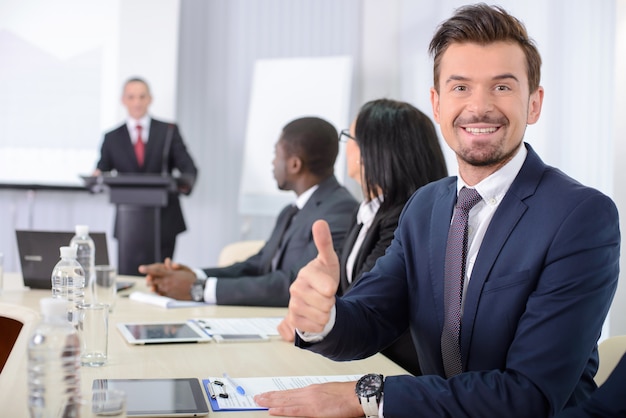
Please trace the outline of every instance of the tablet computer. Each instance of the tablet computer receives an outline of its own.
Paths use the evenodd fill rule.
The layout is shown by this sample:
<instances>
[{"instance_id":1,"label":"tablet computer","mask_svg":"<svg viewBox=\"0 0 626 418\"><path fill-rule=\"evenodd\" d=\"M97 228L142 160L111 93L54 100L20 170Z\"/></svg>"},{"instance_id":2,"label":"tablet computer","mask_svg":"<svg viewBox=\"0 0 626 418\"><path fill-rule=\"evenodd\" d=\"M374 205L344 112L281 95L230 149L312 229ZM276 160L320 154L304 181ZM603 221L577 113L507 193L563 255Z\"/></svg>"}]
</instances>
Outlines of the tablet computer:
<instances>
[{"instance_id":1,"label":"tablet computer","mask_svg":"<svg viewBox=\"0 0 626 418\"><path fill-rule=\"evenodd\" d=\"M116 325L118 329L129 344L153 344L176 343L199 343L211 341L211 336L206 333L193 321L181 321L177 322L139 323L120 323Z\"/></svg>"},{"instance_id":2,"label":"tablet computer","mask_svg":"<svg viewBox=\"0 0 626 418\"><path fill-rule=\"evenodd\" d=\"M126 413L128 417L189 417L206 416L209 412L202 387L196 378L162 378L158 379L97 379L93 381L92 389L118 389L124 391L126 395Z\"/></svg>"}]
</instances>

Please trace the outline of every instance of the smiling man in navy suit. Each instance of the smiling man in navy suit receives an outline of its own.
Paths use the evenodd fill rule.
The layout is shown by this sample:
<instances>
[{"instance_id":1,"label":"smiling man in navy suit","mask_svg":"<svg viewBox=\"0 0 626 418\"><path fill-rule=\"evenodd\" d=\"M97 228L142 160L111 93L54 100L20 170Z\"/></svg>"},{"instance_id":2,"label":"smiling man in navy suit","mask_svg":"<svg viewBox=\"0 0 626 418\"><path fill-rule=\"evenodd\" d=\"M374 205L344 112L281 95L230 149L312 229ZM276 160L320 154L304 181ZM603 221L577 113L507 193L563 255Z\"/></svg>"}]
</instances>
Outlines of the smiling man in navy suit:
<instances>
[{"instance_id":1,"label":"smiling man in navy suit","mask_svg":"<svg viewBox=\"0 0 626 418\"><path fill-rule=\"evenodd\" d=\"M153 119L148 112L152 99L149 87L146 81L140 78L131 78L125 82L122 95L122 104L126 107L128 114L126 122L115 129L105 134L95 175L107 172L115 171L121 174L127 173L166 174L171 175L174 169L178 170L185 181L180 183L179 189L169 193L167 205L161 209L160 216L160 256L156 257L154 253L154 211L150 208L128 205L118 205L114 233L119 242L119 274L138 275L138 265L155 262L163 257L172 257L175 249L176 236L187 229L178 197L180 193L190 194L197 175L197 169L184 143L177 125ZM133 233L123 233L129 229L132 228Z\"/></svg>"},{"instance_id":2,"label":"smiling man in navy suit","mask_svg":"<svg viewBox=\"0 0 626 418\"><path fill-rule=\"evenodd\" d=\"M619 270L620 238L618 212L611 199L543 163L532 147L523 141L526 126L539 120L544 94L540 81L540 55L522 23L502 9L481 4L463 7L439 27L429 47L434 59L434 84L430 92L434 116L449 147L456 153L459 176L446 178L420 188L405 206L392 244L372 269L342 298L334 296L339 279L338 262L323 221L312 226L319 256L300 271L291 287L288 319L297 329L296 344L336 360L349 360L373 356L409 328L417 351L423 376L396 376L366 375L358 382L333 383L257 395L254 400L272 415L306 416L463 417L549 417L588 398L596 388L593 378L598 366L597 341L616 288ZM448 234L461 218L470 219L463 252L452 251ZM467 215L454 207L468 193L478 197ZM445 292L454 281L448 272L459 265L456 292ZM456 344L456 349L447 351L448 343Z\"/></svg>"}]
</instances>

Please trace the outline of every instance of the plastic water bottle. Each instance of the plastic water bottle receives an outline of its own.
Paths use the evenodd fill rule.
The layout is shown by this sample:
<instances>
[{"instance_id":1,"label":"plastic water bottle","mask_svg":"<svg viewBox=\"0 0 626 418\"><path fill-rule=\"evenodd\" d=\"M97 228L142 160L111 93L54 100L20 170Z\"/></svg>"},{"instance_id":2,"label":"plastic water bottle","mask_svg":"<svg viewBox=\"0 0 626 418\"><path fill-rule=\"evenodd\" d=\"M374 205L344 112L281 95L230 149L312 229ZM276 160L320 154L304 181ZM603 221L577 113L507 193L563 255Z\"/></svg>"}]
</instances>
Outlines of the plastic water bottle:
<instances>
[{"instance_id":1,"label":"plastic water bottle","mask_svg":"<svg viewBox=\"0 0 626 418\"><path fill-rule=\"evenodd\" d=\"M62 299L66 301L66 316L69 321L75 324L77 318L75 314L77 305L84 302L85 274L81 265L76 259L76 247L67 247L60 247L60 254L61 258L54 268L51 275L52 287L52 294L53 298Z\"/></svg>"},{"instance_id":2,"label":"plastic water bottle","mask_svg":"<svg viewBox=\"0 0 626 418\"><path fill-rule=\"evenodd\" d=\"M91 286L94 280L93 276L95 272L94 268L95 264L95 245L93 240L89 235L89 227L86 225L75 225L75 235L70 241L69 245L76 248L76 258L83 268L85 275L86 285Z\"/></svg>"},{"instance_id":3,"label":"plastic water bottle","mask_svg":"<svg viewBox=\"0 0 626 418\"><path fill-rule=\"evenodd\" d=\"M81 402L80 381L80 346L79 337L75 328L66 320L66 305L63 300L52 298L44 298L39 302L43 319L35 329L29 341L28 348L28 407L31 418L79 418Z\"/></svg>"}]
</instances>

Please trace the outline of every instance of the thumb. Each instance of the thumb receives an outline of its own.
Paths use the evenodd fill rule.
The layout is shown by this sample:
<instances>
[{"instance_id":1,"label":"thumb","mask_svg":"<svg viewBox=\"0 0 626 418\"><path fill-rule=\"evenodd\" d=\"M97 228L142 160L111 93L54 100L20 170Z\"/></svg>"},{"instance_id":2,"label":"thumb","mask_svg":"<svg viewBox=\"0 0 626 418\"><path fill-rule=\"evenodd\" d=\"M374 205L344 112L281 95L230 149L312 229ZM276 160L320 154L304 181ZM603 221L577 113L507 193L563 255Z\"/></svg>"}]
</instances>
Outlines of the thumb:
<instances>
[{"instance_id":1,"label":"thumb","mask_svg":"<svg viewBox=\"0 0 626 418\"><path fill-rule=\"evenodd\" d=\"M318 220L313 224L312 229L313 239L318 252L317 260L327 267L332 267L338 264L338 258L333 246L332 237L328 223L323 220Z\"/></svg>"}]
</instances>

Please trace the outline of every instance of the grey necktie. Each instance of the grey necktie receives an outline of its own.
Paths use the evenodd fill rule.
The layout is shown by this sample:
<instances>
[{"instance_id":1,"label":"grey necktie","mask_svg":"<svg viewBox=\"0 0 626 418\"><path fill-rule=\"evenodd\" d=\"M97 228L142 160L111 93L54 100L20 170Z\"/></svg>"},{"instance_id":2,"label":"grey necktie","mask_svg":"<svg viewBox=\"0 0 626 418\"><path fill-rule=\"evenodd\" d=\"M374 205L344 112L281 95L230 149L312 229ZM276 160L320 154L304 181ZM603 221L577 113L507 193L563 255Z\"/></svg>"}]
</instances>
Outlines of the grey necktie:
<instances>
[{"instance_id":1,"label":"grey necktie","mask_svg":"<svg viewBox=\"0 0 626 418\"><path fill-rule=\"evenodd\" d=\"M441 337L441 348L444 367L447 378L462 372L462 362L460 348L460 334L461 306L466 265L468 238L468 224L469 212L482 198L476 190L463 187L459 194L448 236L445 259L444 308L444 324Z\"/></svg>"}]
</instances>

